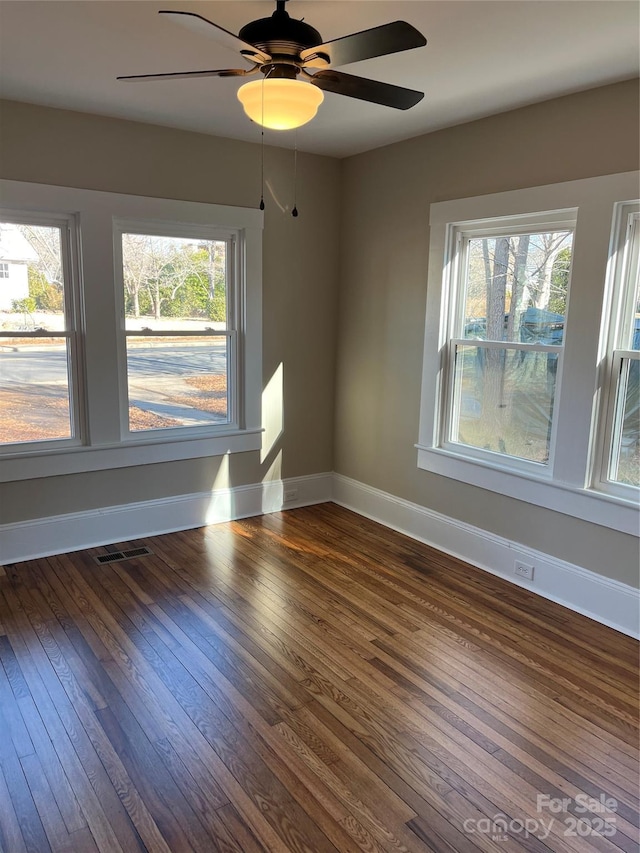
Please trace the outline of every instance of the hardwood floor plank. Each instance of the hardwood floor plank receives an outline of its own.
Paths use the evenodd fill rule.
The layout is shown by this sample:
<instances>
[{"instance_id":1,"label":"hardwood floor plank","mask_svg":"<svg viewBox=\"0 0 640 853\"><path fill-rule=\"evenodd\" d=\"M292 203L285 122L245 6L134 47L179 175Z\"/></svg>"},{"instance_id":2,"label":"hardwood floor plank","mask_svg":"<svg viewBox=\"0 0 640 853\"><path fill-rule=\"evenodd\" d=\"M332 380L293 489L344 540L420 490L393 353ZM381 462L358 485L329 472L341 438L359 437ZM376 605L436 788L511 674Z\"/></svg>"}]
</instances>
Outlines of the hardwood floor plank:
<instances>
[{"instance_id":1,"label":"hardwood floor plank","mask_svg":"<svg viewBox=\"0 0 640 853\"><path fill-rule=\"evenodd\" d=\"M26 853L25 837L13 804L0 762L0 850L4 853ZM28 836L32 830L28 825L24 828Z\"/></svg>"},{"instance_id":2,"label":"hardwood floor plank","mask_svg":"<svg viewBox=\"0 0 640 853\"><path fill-rule=\"evenodd\" d=\"M34 753L21 759L20 763L49 843L54 853L65 848L69 843L70 837L38 757Z\"/></svg>"},{"instance_id":3,"label":"hardwood floor plank","mask_svg":"<svg viewBox=\"0 0 640 853\"><path fill-rule=\"evenodd\" d=\"M143 839L159 835L166 851L187 851L192 850L205 853L210 845L210 840L204 828L171 777L162 771L160 759L140 728L121 706L118 719L111 708L107 707L97 712L100 723L114 749L118 755L146 808L143 818L147 824L147 831L142 830L136 822L140 834ZM121 725L121 721L131 731L126 734ZM150 843L146 842L146 846L151 849Z\"/></svg>"},{"instance_id":4,"label":"hardwood floor plank","mask_svg":"<svg viewBox=\"0 0 640 853\"><path fill-rule=\"evenodd\" d=\"M2 664L0 664L0 706L2 717L2 726L3 738L11 741L12 749L19 758L33 754L34 748L25 725L14 695Z\"/></svg>"},{"instance_id":5,"label":"hardwood floor plank","mask_svg":"<svg viewBox=\"0 0 640 853\"><path fill-rule=\"evenodd\" d=\"M25 698L30 698L31 695L8 638L5 636L0 637L0 661L4 668L11 689L16 701Z\"/></svg>"},{"instance_id":6,"label":"hardwood floor plank","mask_svg":"<svg viewBox=\"0 0 640 853\"><path fill-rule=\"evenodd\" d=\"M265 853L268 849L262 844L251 830L231 802L217 811L220 819L228 834L228 836L232 841L233 847L229 848L230 852L237 853Z\"/></svg>"},{"instance_id":7,"label":"hardwood floor plank","mask_svg":"<svg viewBox=\"0 0 640 853\"><path fill-rule=\"evenodd\" d=\"M70 834L68 842L60 851L60 853L99 853L99 849L89 828L88 827L77 831Z\"/></svg>"},{"instance_id":8,"label":"hardwood floor plank","mask_svg":"<svg viewBox=\"0 0 640 853\"><path fill-rule=\"evenodd\" d=\"M71 835L87 826L87 822L85 818L46 729L39 714L47 715L47 709L40 704L40 712L33 698L29 695L20 699L18 703L35 748L35 753L38 757L42 766L54 799L63 819L68 832Z\"/></svg>"},{"instance_id":9,"label":"hardwood floor plank","mask_svg":"<svg viewBox=\"0 0 640 853\"><path fill-rule=\"evenodd\" d=\"M155 750L184 797L203 824L207 827L213 838L228 846L230 841L222 829L218 811L230 802L211 775L207 776L206 783L200 784L196 780L193 774L191 764L187 765L175 750L167 739L162 739L153 743ZM222 840L218 839L218 834L222 834Z\"/></svg>"},{"instance_id":10,"label":"hardwood floor plank","mask_svg":"<svg viewBox=\"0 0 640 853\"><path fill-rule=\"evenodd\" d=\"M50 853L51 848L34 801L19 758L15 756L3 758L0 762L0 770L4 776L7 790L19 825L26 850L30 853Z\"/></svg>"},{"instance_id":11,"label":"hardwood floor plank","mask_svg":"<svg viewBox=\"0 0 640 853\"><path fill-rule=\"evenodd\" d=\"M351 786L346 784L325 764L315 755L287 724L281 723L275 727L285 743L291 750L292 763L315 797L325 804L339 824L345 828L357 846L361 846L364 841L398 850L406 850L403 838L407 834L404 825L399 821L389 826L364 803L354 792ZM351 849L342 844L339 849Z\"/></svg>"}]
</instances>

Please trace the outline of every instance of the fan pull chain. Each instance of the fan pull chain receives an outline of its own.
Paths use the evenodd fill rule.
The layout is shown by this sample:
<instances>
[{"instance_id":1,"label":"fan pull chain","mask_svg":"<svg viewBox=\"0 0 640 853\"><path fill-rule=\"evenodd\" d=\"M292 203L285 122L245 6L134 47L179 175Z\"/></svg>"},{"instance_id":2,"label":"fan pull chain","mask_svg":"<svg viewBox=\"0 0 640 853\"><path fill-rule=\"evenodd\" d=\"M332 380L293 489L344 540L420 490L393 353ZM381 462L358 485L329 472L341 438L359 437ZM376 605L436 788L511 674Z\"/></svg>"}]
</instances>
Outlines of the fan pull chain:
<instances>
[{"instance_id":1,"label":"fan pull chain","mask_svg":"<svg viewBox=\"0 0 640 853\"><path fill-rule=\"evenodd\" d=\"M263 212L265 208L264 195L264 76L261 89L262 103L261 143L261 196L259 208Z\"/></svg>"},{"instance_id":2,"label":"fan pull chain","mask_svg":"<svg viewBox=\"0 0 640 853\"><path fill-rule=\"evenodd\" d=\"M265 207L264 196L264 130L262 130L261 137L261 197L259 206L259 210L264 211Z\"/></svg>"},{"instance_id":3,"label":"fan pull chain","mask_svg":"<svg viewBox=\"0 0 640 853\"><path fill-rule=\"evenodd\" d=\"M297 207L297 172L298 150L298 141L297 128L295 134L294 166L294 205L292 211L292 215L295 219L299 215Z\"/></svg>"}]
</instances>

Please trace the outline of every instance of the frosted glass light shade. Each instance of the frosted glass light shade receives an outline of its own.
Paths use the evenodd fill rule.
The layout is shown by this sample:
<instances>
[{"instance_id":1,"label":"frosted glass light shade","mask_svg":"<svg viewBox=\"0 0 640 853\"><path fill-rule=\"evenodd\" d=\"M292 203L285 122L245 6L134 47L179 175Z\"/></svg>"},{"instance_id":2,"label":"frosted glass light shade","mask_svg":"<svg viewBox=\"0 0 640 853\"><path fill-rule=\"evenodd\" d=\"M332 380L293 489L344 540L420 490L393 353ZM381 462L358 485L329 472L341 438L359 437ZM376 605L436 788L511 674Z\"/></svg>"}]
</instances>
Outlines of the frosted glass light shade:
<instances>
[{"instance_id":1,"label":"frosted glass light shade","mask_svg":"<svg viewBox=\"0 0 640 853\"><path fill-rule=\"evenodd\" d=\"M322 91L314 85L304 81L285 78L276 78L249 82L240 87L237 94L246 114L255 122L270 129L285 130L297 128L307 123L316 115L318 108L325 98Z\"/></svg>"}]
</instances>

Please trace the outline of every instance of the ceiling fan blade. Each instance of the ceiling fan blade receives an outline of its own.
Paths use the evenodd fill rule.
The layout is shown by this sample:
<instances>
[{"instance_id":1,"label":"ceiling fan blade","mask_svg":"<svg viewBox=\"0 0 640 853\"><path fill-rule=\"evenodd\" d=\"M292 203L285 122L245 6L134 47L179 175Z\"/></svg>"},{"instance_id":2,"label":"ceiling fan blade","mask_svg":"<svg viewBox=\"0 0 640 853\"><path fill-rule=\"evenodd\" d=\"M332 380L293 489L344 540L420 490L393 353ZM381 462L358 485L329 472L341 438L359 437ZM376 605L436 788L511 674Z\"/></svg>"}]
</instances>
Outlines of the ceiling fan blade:
<instances>
[{"instance_id":1,"label":"ceiling fan blade","mask_svg":"<svg viewBox=\"0 0 640 853\"><path fill-rule=\"evenodd\" d=\"M333 70L322 70L312 75L307 73L310 82L323 90L342 95L402 110L406 110L414 106L423 99L424 93L390 84L347 74Z\"/></svg>"},{"instance_id":2,"label":"ceiling fan blade","mask_svg":"<svg viewBox=\"0 0 640 853\"><path fill-rule=\"evenodd\" d=\"M174 72L154 74L132 75L118 76L116 80L127 80L131 81L154 80L179 79L214 77L223 77L246 76L258 70L257 64L254 68L246 70L242 69L229 69L211 70L180 72Z\"/></svg>"},{"instance_id":3,"label":"ceiling fan blade","mask_svg":"<svg viewBox=\"0 0 640 853\"><path fill-rule=\"evenodd\" d=\"M300 56L305 63L313 67L314 60L318 60L318 65L326 68L327 62L322 57L328 57L330 66L340 66L355 62L424 46L428 40L414 27L405 21L396 21L336 39L320 45L301 51Z\"/></svg>"},{"instance_id":4,"label":"ceiling fan blade","mask_svg":"<svg viewBox=\"0 0 640 853\"><path fill-rule=\"evenodd\" d=\"M271 58L269 54L241 39L237 36L200 15L190 12L160 10L159 14L163 15L198 34L213 38L225 47L240 53L251 61L268 62Z\"/></svg>"}]
</instances>

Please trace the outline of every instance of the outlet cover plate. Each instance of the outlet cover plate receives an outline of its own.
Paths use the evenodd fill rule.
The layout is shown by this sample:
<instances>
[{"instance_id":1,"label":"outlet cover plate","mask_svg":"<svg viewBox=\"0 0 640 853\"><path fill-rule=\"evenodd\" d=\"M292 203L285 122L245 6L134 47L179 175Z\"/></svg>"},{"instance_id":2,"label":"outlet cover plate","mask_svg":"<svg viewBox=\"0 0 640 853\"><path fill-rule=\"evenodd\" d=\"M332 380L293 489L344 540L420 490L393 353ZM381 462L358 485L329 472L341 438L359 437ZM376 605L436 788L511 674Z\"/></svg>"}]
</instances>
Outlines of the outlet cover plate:
<instances>
[{"instance_id":1,"label":"outlet cover plate","mask_svg":"<svg viewBox=\"0 0 640 853\"><path fill-rule=\"evenodd\" d=\"M526 580L532 581L534 574L534 566L526 563L520 560L516 560L514 566L514 573L519 577Z\"/></svg>"}]
</instances>

